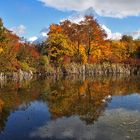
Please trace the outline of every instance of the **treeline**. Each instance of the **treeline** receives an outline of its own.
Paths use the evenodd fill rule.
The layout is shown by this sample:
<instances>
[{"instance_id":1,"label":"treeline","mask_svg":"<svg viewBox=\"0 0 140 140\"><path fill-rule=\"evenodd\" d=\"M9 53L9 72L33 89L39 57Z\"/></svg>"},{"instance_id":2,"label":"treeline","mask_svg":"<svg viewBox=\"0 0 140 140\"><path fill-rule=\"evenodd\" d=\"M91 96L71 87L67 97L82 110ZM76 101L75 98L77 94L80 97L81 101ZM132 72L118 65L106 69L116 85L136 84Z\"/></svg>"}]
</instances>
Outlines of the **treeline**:
<instances>
[{"instance_id":1,"label":"treeline","mask_svg":"<svg viewBox=\"0 0 140 140\"><path fill-rule=\"evenodd\" d=\"M106 39L107 35L95 18L91 16L85 16L84 20L78 23L74 23L68 20L63 21L58 24L52 24L50 25L47 39L43 42L39 44L31 44L28 42L22 41L22 39L4 27L1 19L0 22L0 72L4 72L17 71L20 69L27 71L31 70L35 72L55 71L55 69L69 63L84 64L100 64L107 63L109 64L118 63L136 65L140 65L140 40L134 40L131 36L123 35L120 40L110 40Z\"/></svg>"},{"instance_id":2,"label":"treeline","mask_svg":"<svg viewBox=\"0 0 140 140\"><path fill-rule=\"evenodd\" d=\"M34 45L30 44L26 42L22 42L21 39L21 38L14 34L9 30L4 27L1 18L0 21L0 72L11 72L16 71L20 69L26 70L35 69L36 67L37 60L40 58L39 54Z\"/></svg>"}]
</instances>

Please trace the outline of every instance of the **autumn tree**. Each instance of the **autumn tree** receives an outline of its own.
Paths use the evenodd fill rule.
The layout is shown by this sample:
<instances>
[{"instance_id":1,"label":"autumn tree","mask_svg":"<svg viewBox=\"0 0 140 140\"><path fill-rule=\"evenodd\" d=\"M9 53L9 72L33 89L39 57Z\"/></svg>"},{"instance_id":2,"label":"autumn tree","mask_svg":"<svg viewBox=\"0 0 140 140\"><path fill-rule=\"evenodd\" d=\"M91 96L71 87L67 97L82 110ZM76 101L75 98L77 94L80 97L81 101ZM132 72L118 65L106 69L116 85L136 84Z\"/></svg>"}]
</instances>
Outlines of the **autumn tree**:
<instances>
[{"instance_id":1,"label":"autumn tree","mask_svg":"<svg viewBox=\"0 0 140 140\"><path fill-rule=\"evenodd\" d=\"M56 24L52 24L50 27L50 30L48 34L48 38L45 43L46 45L45 49L47 50L49 59L50 61L54 66L56 68L62 63L64 56L71 56L72 54L72 53L69 41L68 37L62 32L62 29L60 25Z\"/></svg>"},{"instance_id":2,"label":"autumn tree","mask_svg":"<svg viewBox=\"0 0 140 140\"><path fill-rule=\"evenodd\" d=\"M82 25L79 23L72 23L71 21L67 20L66 20L62 22L61 21L60 25L62 28L63 33L67 36L68 36L68 37L71 42L68 42L72 44L71 46L71 50L73 53L74 54L73 59L76 62L81 63L86 61L85 58L84 50L84 46L82 45L83 31Z\"/></svg>"},{"instance_id":3,"label":"autumn tree","mask_svg":"<svg viewBox=\"0 0 140 140\"><path fill-rule=\"evenodd\" d=\"M4 28L3 23L1 17L0 20L0 55L3 51L3 47L5 39L4 34Z\"/></svg>"},{"instance_id":4,"label":"autumn tree","mask_svg":"<svg viewBox=\"0 0 140 140\"><path fill-rule=\"evenodd\" d=\"M131 56L133 58L135 56L136 50L137 50L136 45L134 41L132 36L124 35L123 34L121 41L125 43L126 51L126 52L130 59Z\"/></svg>"},{"instance_id":5,"label":"autumn tree","mask_svg":"<svg viewBox=\"0 0 140 140\"><path fill-rule=\"evenodd\" d=\"M98 46L103 44L104 42L105 37L107 36L105 32L101 27L97 21L95 20L93 16L85 16L85 17L84 21L81 21L80 24L82 25L83 29L83 36L82 41L86 49L86 53L88 57L88 60L90 55L94 55L94 50L96 50Z\"/></svg>"},{"instance_id":6,"label":"autumn tree","mask_svg":"<svg viewBox=\"0 0 140 140\"><path fill-rule=\"evenodd\" d=\"M39 58L40 57L38 52L35 47L35 46L25 42L26 43L22 43L22 44L16 55L17 60L18 60L21 67L21 69L28 71L29 70L36 68Z\"/></svg>"},{"instance_id":7,"label":"autumn tree","mask_svg":"<svg viewBox=\"0 0 140 140\"><path fill-rule=\"evenodd\" d=\"M140 59L140 39L136 39L138 40L134 40L136 47L135 58Z\"/></svg>"},{"instance_id":8,"label":"autumn tree","mask_svg":"<svg viewBox=\"0 0 140 140\"><path fill-rule=\"evenodd\" d=\"M21 44L20 42L20 38L16 35L14 34L3 26L1 19L0 22L0 49L1 50L0 57L0 71L9 71L13 70L12 71L17 69L18 65L19 66L17 61L16 58L16 54Z\"/></svg>"}]
</instances>

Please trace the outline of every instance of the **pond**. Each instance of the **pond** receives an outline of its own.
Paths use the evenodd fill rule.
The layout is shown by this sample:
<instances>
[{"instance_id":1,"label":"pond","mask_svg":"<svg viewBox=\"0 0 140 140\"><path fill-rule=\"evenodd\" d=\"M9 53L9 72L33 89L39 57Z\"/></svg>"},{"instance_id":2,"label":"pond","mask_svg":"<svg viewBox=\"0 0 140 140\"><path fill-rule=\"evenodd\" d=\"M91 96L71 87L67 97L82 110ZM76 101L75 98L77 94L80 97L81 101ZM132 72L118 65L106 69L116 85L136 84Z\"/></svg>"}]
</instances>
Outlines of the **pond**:
<instances>
[{"instance_id":1,"label":"pond","mask_svg":"<svg viewBox=\"0 0 140 140\"><path fill-rule=\"evenodd\" d=\"M71 76L67 77L49 77L45 79L36 79L29 81L12 81L12 80L0 82L0 140L139 140L140 138L140 78L136 77L113 76L105 77L80 77Z\"/></svg>"}]
</instances>

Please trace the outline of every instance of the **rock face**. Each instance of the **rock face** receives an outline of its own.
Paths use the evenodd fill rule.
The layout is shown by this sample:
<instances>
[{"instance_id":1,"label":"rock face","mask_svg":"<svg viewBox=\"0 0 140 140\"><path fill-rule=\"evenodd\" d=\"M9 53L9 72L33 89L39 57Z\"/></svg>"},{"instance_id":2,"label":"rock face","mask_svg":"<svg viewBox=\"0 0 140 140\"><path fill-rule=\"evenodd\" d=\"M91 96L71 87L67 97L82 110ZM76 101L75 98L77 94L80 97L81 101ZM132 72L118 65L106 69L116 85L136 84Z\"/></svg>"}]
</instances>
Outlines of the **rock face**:
<instances>
[{"instance_id":1,"label":"rock face","mask_svg":"<svg viewBox=\"0 0 140 140\"><path fill-rule=\"evenodd\" d=\"M62 68L62 73L65 74L75 74L92 75L107 75L111 74L114 75L118 74L133 75L140 75L140 66L124 64L92 64L80 65L74 64L70 64L68 65L67 65L63 67Z\"/></svg>"},{"instance_id":2,"label":"rock face","mask_svg":"<svg viewBox=\"0 0 140 140\"><path fill-rule=\"evenodd\" d=\"M4 73L0 73L0 80L4 80L8 78L10 78L14 80L20 80L18 81L25 80L29 80L33 78L33 74L32 71L26 72L27 71L22 71L20 68L18 72L16 72Z\"/></svg>"},{"instance_id":3,"label":"rock face","mask_svg":"<svg viewBox=\"0 0 140 140\"><path fill-rule=\"evenodd\" d=\"M4 80L6 78L5 74L1 72L0 75L0 80Z\"/></svg>"},{"instance_id":4,"label":"rock face","mask_svg":"<svg viewBox=\"0 0 140 140\"><path fill-rule=\"evenodd\" d=\"M138 65L120 64L87 64L83 65L72 63L61 67L62 68L58 68L57 73L53 70L50 71L50 70L40 73L36 73L36 75L43 77L45 77L51 75L55 75L53 76L60 75L71 75L69 74L81 75L85 76L86 75L104 75L102 76L111 75L115 75L119 74L126 75L140 75L140 66ZM22 71L20 68L18 72L16 72L4 73L0 72L0 81L4 80L8 78L15 80L20 80L18 81L27 80L31 80L33 77L33 72L31 71L25 72L27 71Z\"/></svg>"},{"instance_id":5,"label":"rock face","mask_svg":"<svg viewBox=\"0 0 140 140\"><path fill-rule=\"evenodd\" d=\"M17 73L20 80L24 80L22 79L27 80L29 80L33 78L33 74L32 71L26 72L27 71L23 71L20 69L18 73Z\"/></svg>"}]
</instances>

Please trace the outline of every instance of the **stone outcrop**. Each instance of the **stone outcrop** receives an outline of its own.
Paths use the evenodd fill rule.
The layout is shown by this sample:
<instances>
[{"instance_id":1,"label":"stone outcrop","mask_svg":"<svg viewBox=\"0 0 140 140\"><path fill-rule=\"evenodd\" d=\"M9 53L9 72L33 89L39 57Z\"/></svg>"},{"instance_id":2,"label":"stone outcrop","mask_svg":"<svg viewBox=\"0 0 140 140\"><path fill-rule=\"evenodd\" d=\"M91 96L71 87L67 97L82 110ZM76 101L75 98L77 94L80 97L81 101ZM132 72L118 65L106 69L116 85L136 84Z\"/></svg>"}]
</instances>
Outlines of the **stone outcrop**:
<instances>
[{"instance_id":1,"label":"stone outcrop","mask_svg":"<svg viewBox=\"0 0 140 140\"><path fill-rule=\"evenodd\" d=\"M71 64L67 65L63 67L62 68L62 73L65 74L75 74L92 75L107 75L111 74L114 75L118 74L133 75L140 75L140 66L136 65L120 64L92 64L80 65L74 64Z\"/></svg>"},{"instance_id":2,"label":"stone outcrop","mask_svg":"<svg viewBox=\"0 0 140 140\"><path fill-rule=\"evenodd\" d=\"M61 75L71 75L69 74L81 75L85 76L86 75L101 75L105 76L110 75L115 75L119 74L126 75L140 75L140 66L138 65L120 64L87 64L83 65L72 63L64 66L60 67L57 69L57 73L56 74L55 69L50 71L40 72L36 73L37 76L42 77L44 78L48 76L51 76L56 75L54 76ZM17 80L21 81L24 80L28 80L32 79L34 74L33 73L32 71L23 71L20 69L16 72L2 73L1 71L0 76L0 80L4 80L8 78L12 79L13 80Z\"/></svg>"},{"instance_id":3,"label":"stone outcrop","mask_svg":"<svg viewBox=\"0 0 140 140\"><path fill-rule=\"evenodd\" d=\"M11 72L5 73L1 72L0 75L0 80L4 80L8 78L15 80L29 80L33 78L33 72L31 71L25 72L27 71L23 71L20 69L16 72Z\"/></svg>"}]
</instances>

